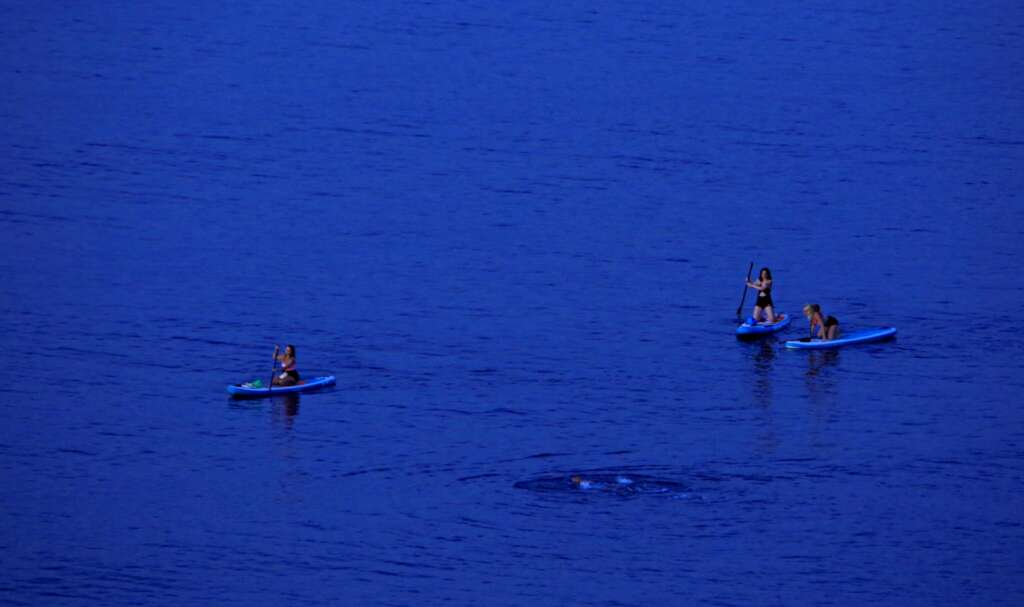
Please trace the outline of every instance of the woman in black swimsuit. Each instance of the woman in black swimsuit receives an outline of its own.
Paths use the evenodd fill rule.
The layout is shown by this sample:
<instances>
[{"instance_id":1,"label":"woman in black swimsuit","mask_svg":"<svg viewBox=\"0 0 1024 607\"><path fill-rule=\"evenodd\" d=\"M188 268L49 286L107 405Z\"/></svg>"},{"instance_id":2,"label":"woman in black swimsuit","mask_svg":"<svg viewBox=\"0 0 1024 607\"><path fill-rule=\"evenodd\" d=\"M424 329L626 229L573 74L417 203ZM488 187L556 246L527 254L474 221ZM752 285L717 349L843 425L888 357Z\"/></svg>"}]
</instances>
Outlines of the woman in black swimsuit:
<instances>
[{"instance_id":1,"label":"woman in black swimsuit","mask_svg":"<svg viewBox=\"0 0 1024 607\"><path fill-rule=\"evenodd\" d=\"M813 340L815 336L815 330L819 328L819 335L822 340L831 340L839 337L840 329L838 320L833 316L824 317L819 304L806 304L803 309L805 316L809 319L810 325L810 336Z\"/></svg>"},{"instance_id":2,"label":"woman in black swimsuit","mask_svg":"<svg viewBox=\"0 0 1024 607\"><path fill-rule=\"evenodd\" d=\"M279 349L275 346L275 353L274 358L281 363L281 373L273 379L273 385L290 386L299 383L300 377L297 368L295 352L294 346L289 344L286 347L283 354L278 354Z\"/></svg>"},{"instance_id":3,"label":"woman in black swimsuit","mask_svg":"<svg viewBox=\"0 0 1024 607\"><path fill-rule=\"evenodd\" d=\"M772 276L769 268L765 267L759 271L759 278L757 282L746 281L746 286L759 290L755 303L753 314L754 322L761 322L763 313L763 321L770 323L775 323L774 305L771 297L772 283Z\"/></svg>"}]
</instances>

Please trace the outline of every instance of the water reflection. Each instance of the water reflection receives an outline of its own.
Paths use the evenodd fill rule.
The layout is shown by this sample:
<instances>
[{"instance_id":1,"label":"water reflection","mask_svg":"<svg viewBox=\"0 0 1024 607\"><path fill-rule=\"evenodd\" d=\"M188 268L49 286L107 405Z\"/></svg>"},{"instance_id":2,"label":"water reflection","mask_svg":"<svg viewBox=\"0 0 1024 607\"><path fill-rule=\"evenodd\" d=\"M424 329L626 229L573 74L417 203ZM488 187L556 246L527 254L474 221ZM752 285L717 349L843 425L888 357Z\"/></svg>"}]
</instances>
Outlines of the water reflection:
<instances>
[{"instance_id":1,"label":"water reflection","mask_svg":"<svg viewBox=\"0 0 1024 607\"><path fill-rule=\"evenodd\" d=\"M279 423L285 428L290 429L294 422L294 418L299 414L299 409L300 395L296 393L289 393L270 398L272 405L272 416L275 422Z\"/></svg>"},{"instance_id":2,"label":"water reflection","mask_svg":"<svg viewBox=\"0 0 1024 607\"><path fill-rule=\"evenodd\" d=\"M808 352L807 369L804 374L808 394L814 402L826 397L832 398L835 393L835 380L833 371L839 361L839 350L813 350Z\"/></svg>"},{"instance_id":3,"label":"water reflection","mask_svg":"<svg viewBox=\"0 0 1024 607\"><path fill-rule=\"evenodd\" d=\"M826 372L828 368L835 366L839 359L839 350L812 350L808 352L808 368L804 375L808 379L812 379L819 376L827 376Z\"/></svg>"},{"instance_id":4,"label":"water reflection","mask_svg":"<svg viewBox=\"0 0 1024 607\"><path fill-rule=\"evenodd\" d=\"M773 398L773 383L774 361L777 355L775 341L763 340L758 345L758 349L754 357L754 392L758 402L764 406L770 406Z\"/></svg>"},{"instance_id":5,"label":"water reflection","mask_svg":"<svg viewBox=\"0 0 1024 607\"><path fill-rule=\"evenodd\" d=\"M757 448L760 453L767 454L774 452L778 445L778 439L775 428L772 411L772 406L774 399L774 363L777 356L777 345L774 339L766 339L761 341L756 345L757 349L753 357L753 388L754 399L761 412L760 427L757 434Z\"/></svg>"},{"instance_id":6,"label":"water reflection","mask_svg":"<svg viewBox=\"0 0 1024 607\"><path fill-rule=\"evenodd\" d=\"M238 399L229 399L229 406L238 409L261 409L269 402L271 409L271 417L274 422L290 429L299 411L300 395L296 393L289 393L262 398Z\"/></svg>"}]
</instances>

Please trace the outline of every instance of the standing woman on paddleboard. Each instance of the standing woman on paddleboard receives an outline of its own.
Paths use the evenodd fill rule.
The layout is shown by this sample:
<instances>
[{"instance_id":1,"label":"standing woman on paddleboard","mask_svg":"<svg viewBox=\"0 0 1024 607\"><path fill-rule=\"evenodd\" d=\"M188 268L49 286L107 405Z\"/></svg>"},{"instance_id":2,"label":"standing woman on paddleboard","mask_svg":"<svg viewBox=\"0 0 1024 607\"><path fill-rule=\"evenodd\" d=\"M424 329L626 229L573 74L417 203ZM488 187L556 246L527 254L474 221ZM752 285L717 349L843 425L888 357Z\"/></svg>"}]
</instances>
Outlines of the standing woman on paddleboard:
<instances>
[{"instance_id":1,"label":"standing woman on paddleboard","mask_svg":"<svg viewBox=\"0 0 1024 607\"><path fill-rule=\"evenodd\" d=\"M759 277L757 282L751 282L746 279L746 285L750 288L757 289L758 293L753 311L753 317L755 322L760 322L763 320L769 323L775 323L774 304L771 296L772 284L772 276L769 268L763 267L759 273Z\"/></svg>"},{"instance_id":2,"label":"standing woman on paddleboard","mask_svg":"<svg viewBox=\"0 0 1024 607\"><path fill-rule=\"evenodd\" d=\"M820 338L825 341L831 340L839 337L840 329L838 320L833 316L824 317L819 304L806 304L803 308L804 315L809 319L810 325L810 336L813 340L815 336L815 330L819 329Z\"/></svg>"},{"instance_id":3,"label":"standing woman on paddleboard","mask_svg":"<svg viewBox=\"0 0 1024 607\"><path fill-rule=\"evenodd\" d=\"M274 378L273 385L288 386L297 384L300 378L297 369L295 350L294 346L289 344L286 347L283 353L279 355L275 353L275 359L281 363L282 372Z\"/></svg>"}]
</instances>

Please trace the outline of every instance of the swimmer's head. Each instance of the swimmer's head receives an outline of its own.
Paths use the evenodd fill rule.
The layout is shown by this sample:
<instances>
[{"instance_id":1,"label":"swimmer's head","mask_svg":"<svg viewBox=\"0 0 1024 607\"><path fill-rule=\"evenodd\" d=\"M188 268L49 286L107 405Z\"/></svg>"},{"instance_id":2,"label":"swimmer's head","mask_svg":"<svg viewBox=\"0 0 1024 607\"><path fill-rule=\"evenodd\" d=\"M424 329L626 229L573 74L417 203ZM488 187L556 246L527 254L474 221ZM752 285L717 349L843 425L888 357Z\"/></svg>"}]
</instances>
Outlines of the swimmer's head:
<instances>
[{"instance_id":1,"label":"swimmer's head","mask_svg":"<svg viewBox=\"0 0 1024 607\"><path fill-rule=\"evenodd\" d=\"M578 475L571 476L571 480L574 485L580 485L582 482L582 477Z\"/></svg>"}]
</instances>

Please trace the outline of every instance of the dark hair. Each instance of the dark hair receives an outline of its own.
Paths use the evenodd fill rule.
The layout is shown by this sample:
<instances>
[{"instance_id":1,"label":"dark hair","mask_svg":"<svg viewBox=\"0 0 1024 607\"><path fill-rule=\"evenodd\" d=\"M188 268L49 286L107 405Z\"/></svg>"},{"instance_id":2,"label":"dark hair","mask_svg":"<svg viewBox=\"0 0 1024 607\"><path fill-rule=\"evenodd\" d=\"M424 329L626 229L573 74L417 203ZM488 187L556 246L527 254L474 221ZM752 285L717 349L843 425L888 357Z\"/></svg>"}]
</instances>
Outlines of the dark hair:
<instances>
[{"instance_id":1,"label":"dark hair","mask_svg":"<svg viewBox=\"0 0 1024 607\"><path fill-rule=\"evenodd\" d=\"M762 274L767 273L767 278L768 280L772 280L771 270L767 267L763 267L760 271L758 277L760 281Z\"/></svg>"},{"instance_id":2,"label":"dark hair","mask_svg":"<svg viewBox=\"0 0 1024 607\"><path fill-rule=\"evenodd\" d=\"M289 344L286 347L286 354L289 349L291 350L291 354L293 358L296 357L295 347L293 345Z\"/></svg>"}]
</instances>

